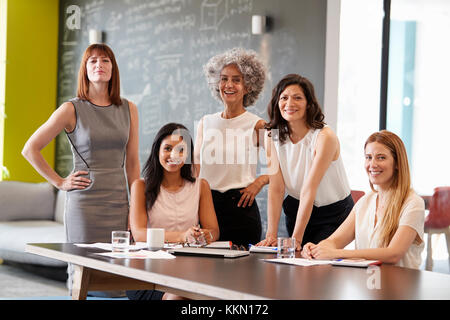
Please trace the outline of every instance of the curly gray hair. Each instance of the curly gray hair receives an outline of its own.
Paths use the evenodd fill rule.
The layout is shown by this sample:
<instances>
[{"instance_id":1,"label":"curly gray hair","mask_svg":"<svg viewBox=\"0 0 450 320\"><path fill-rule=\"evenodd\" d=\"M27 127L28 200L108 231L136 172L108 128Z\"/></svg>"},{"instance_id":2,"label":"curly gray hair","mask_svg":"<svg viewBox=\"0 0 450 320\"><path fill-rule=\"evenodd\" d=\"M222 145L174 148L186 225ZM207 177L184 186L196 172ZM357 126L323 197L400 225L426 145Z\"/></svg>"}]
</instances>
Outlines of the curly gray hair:
<instances>
[{"instance_id":1,"label":"curly gray hair","mask_svg":"<svg viewBox=\"0 0 450 320\"><path fill-rule=\"evenodd\" d=\"M219 90L219 86L220 74L223 68L232 64L236 65L242 74L244 79L244 85L248 92L244 97L243 105L246 107L254 104L263 88L265 80L266 69L264 65L258 57L255 51L251 50L246 50L242 48L234 48L213 57L204 65L203 69L210 89L213 96L220 101L222 101Z\"/></svg>"}]
</instances>

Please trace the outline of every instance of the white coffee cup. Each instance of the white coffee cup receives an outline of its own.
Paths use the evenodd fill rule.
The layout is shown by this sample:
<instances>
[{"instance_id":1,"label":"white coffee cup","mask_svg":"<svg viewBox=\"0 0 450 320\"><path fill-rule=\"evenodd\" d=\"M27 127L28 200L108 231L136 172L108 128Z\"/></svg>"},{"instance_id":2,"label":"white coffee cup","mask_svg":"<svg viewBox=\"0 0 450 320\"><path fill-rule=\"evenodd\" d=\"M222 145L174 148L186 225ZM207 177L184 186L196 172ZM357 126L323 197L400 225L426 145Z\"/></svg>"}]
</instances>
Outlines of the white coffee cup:
<instances>
[{"instance_id":1,"label":"white coffee cup","mask_svg":"<svg viewBox=\"0 0 450 320\"><path fill-rule=\"evenodd\" d=\"M164 245L165 231L163 228L148 228L147 231L147 247L151 250L158 250L163 249Z\"/></svg>"}]
</instances>

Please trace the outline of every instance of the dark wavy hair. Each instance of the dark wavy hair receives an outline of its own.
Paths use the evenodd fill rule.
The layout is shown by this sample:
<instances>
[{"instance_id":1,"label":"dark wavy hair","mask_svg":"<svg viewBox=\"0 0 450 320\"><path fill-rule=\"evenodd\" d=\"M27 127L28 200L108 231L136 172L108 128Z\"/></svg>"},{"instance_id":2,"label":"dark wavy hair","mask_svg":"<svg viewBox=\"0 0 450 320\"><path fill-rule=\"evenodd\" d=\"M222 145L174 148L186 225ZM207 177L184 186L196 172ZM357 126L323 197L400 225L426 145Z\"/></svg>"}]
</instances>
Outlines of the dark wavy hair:
<instances>
[{"instance_id":1,"label":"dark wavy hair","mask_svg":"<svg viewBox=\"0 0 450 320\"><path fill-rule=\"evenodd\" d=\"M160 188L164 174L164 170L159 160L159 154L162 141L168 136L174 134L182 136L183 140L187 145L187 155L186 160L180 171L181 177L190 182L195 182L195 178L192 171L193 155L193 144L192 139L187 128L181 124L175 123L168 123L161 128L155 136L150 155L143 168L142 173L145 183L146 209L150 210L155 202L160 191Z\"/></svg>"},{"instance_id":2,"label":"dark wavy hair","mask_svg":"<svg viewBox=\"0 0 450 320\"><path fill-rule=\"evenodd\" d=\"M289 85L298 85L303 91L307 101L306 114L306 123L309 128L320 129L324 127L326 123L324 121L324 116L316 97L313 84L308 79L297 74L288 74L282 78L273 90L271 100L268 106L268 113L270 121L265 127L267 129L278 129L279 139L281 143L284 143L290 134L287 122L282 116L279 107L279 100L282 93Z\"/></svg>"}]
</instances>

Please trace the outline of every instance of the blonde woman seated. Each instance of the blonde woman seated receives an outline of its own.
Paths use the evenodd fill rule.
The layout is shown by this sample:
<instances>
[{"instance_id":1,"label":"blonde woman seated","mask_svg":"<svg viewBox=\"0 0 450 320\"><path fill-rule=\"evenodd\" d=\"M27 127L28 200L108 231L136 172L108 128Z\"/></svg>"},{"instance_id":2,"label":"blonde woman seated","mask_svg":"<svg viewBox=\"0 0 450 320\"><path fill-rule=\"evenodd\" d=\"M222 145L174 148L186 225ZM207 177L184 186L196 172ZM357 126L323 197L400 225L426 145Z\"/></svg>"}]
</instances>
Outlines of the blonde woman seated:
<instances>
[{"instance_id":1,"label":"blonde woman seated","mask_svg":"<svg viewBox=\"0 0 450 320\"><path fill-rule=\"evenodd\" d=\"M354 258L374 259L404 267L419 269L421 262L421 253L424 247L423 237L424 231L424 201L411 189L410 174L406 151L403 143L399 137L391 132L385 130L372 134L365 143L365 166L372 192L361 198L355 205L348 217L342 224L331 236L317 244L307 243L301 253L303 257L317 259ZM355 250L341 249L355 239Z\"/></svg>"},{"instance_id":2,"label":"blonde woman seated","mask_svg":"<svg viewBox=\"0 0 450 320\"><path fill-rule=\"evenodd\" d=\"M187 129L182 124L170 123L162 127L155 137L149 157L143 170L144 178L136 180L131 187L130 220L131 230L135 241L146 242L147 228L165 228L165 242L185 242L192 237L197 238L203 234L207 243L215 241L219 238L219 228L212 200L211 190L206 180L193 178L192 161L192 141ZM127 296L133 300L147 300L172 299L178 297L163 292L151 290L139 290L137 291L127 291Z\"/></svg>"}]
</instances>

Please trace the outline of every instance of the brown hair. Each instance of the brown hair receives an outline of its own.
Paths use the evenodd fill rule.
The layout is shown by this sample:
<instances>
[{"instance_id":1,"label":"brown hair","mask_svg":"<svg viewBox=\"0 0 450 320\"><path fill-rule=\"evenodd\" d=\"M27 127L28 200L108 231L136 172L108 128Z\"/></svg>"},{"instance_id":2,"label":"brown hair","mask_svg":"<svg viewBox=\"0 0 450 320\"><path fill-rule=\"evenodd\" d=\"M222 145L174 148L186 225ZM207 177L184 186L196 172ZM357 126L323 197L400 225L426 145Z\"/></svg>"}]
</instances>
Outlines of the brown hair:
<instances>
[{"instance_id":1,"label":"brown hair","mask_svg":"<svg viewBox=\"0 0 450 320\"><path fill-rule=\"evenodd\" d=\"M388 246L398 228L402 208L411 190L411 183L409 167L406 149L401 139L395 134L387 130L384 130L374 133L367 139L364 146L364 151L368 143L377 142L382 144L389 149L394 159L394 174L386 203L385 211L382 218L380 228L380 246L384 248ZM377 192L371 182L370 183L371 189L375 192Z\"/></svg>"},{"instance_id":2,"label":"brown hair","mask_svg":"<svg viewBox=\"0 0 450 320\"><path fill-rule=\"evenodd\" d=\"M108 93L112 104L121 105L122 103L120 96L120 79L118 66L113 52L106 44L91 44L85 51L81 60L78 77L77 97L84 100L88 100L89 94L89 80L87 74L86 64L89 57L93 55L94 52L107 56L111 61L112 65L112 69L111 78L109 82L108 89Z\"/></svg>"},{"instance_id":3,"label":"brown hair","mask_svg":"<svg viewBox=\"0 0 450 320\"><path fill-rule=\"evenodd\" d=\"M266 128L275 129L279 129L279 139L282 144L290 134L286 119L283 118L279 109L279 98L283 91L290 85L298 85L303 91L307 101L306 114L306 125L311 128L320 129L325 126L324 117L322 111L315 95L314 87L308 79L297 74L288 74L282 78L273 90L271 100L268 106L268 113L270 121Z\"/></svg>"}]
</instances>

